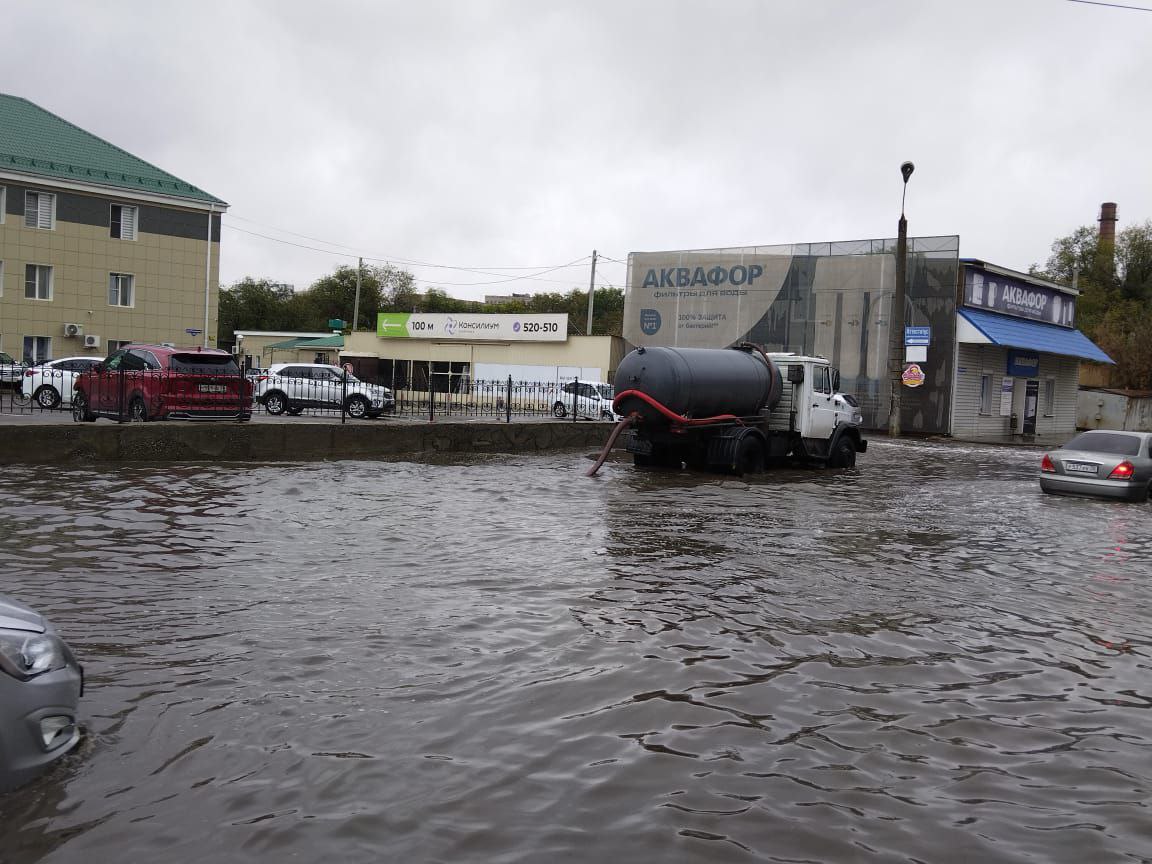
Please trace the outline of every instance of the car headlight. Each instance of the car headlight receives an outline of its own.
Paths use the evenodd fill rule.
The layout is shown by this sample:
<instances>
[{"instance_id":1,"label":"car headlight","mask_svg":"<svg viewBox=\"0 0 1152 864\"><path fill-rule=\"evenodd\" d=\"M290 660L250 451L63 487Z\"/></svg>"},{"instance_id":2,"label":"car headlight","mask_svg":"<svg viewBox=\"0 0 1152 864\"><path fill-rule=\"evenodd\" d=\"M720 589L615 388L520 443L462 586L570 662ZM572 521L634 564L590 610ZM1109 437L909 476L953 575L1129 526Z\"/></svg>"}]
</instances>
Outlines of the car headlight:
<instances>
[{"instance_id":1,"label":"car headlight","mask_svg":"<svg viewBox=\"0 0 1152 864\"><path fill-rule=\"evenodd\" d=\"M16 631L0 631L0 670L20 680L27 680L47 672L63 668L68 664L71 655L66 645L58 637L48 634L27 633Z\"/></svg>"}]
</instances>

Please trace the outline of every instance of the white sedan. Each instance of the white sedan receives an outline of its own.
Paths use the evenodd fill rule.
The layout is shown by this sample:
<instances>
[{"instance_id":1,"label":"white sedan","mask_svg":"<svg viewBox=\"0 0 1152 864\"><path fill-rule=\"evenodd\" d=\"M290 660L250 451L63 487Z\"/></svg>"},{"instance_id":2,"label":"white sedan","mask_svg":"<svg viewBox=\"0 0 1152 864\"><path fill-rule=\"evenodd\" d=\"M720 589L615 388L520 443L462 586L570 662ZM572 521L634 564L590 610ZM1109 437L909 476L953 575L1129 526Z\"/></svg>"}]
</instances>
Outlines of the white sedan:
<instances>
[{"instance_id":1,"label":"white sedan","mask_svg":"<svg viewBox=\"0 0 1152 864\"><path fill-rule=\"evenodd\" d=\"M44 362L25 369L21 384L23 394L32 398L43 409L55 409L63 403L71 403L74 382L78 374L88 370L102 361L99 357L68 357Z\"/></svg>"}]
</instances>

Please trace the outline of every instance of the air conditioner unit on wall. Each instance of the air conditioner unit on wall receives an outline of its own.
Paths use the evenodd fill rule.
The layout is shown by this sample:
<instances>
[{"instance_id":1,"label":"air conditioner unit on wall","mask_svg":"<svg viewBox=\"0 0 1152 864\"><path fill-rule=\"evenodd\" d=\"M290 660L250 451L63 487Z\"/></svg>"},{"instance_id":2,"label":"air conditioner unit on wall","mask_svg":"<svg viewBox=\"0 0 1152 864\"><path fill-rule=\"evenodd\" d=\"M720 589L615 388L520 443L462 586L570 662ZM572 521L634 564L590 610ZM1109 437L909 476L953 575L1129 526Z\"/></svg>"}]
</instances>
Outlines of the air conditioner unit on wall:
<instances>
[{"instance_id":1,"label":"air conditioner unit on wall","mask_svg":"<svg viewBox=\"0 0 1152 864\"><path fill-rule=\"evenodd\" d=\"M76 323L66 323L63 325L64 329L64 337L74 337L83 335L83 326Z\"/></svg>"},{"instance_id":2,"label":"air conditioner unit on wall","mask_svg":"<svg viewBox=\"0 0 1152 864\"><path fill-rule=\"evenodd\" d=\"M85 348L100 348L100 335L85 335L83 344Z\"/></svg>"}]
</instances>

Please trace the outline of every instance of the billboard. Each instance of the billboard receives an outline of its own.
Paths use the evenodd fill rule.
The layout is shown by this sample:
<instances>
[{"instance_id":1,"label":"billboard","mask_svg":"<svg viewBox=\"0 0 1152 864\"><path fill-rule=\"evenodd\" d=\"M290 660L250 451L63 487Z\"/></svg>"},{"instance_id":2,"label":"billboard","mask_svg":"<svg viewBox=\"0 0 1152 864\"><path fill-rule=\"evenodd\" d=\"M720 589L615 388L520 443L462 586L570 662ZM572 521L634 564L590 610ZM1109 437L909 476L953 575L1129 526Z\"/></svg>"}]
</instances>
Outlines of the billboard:
<instances>
[{"instance_id":1,"label":"billboard","mask_svg":"<svg viewBox=\"0 0 1152 864\"><path fill-rule=\"evenodd\" d=\"M891 386L888 368L891 306L895 291L895 238L840 242L635 253L629 255L623 329L624 338L634 346L723 348L747 341L771 351L788 351L827 357L841 372L844 389L858 396L868 427L887 426ZM958 271L958 236L909 238L907 297L904 324L928 329L930 340L923 366L925 385L902 397L902 426L911 431L948 432Z\"/></svg>"},{"instance_id":2,"label":"billboard","mask_svg":"<svg viewBox=\"0 0 1152 864\"><path fill-rule=\"evenodd\" d=\"M1009 276L990 272L985 272L968 266L965 270L964 293L964 303L968 306L1070 328L1074 327L1075 309L1075 295L1070 292L1051 289L1015 279Z\"/></svg>"},{"instance_id":3,"label":"billboard","mask_svg":"<svg viewBox=\"0 0 1152 864\"><path fill-rule=\"evenodd\" d=\"M381 338L404 338L445 340L518 342L566 341L568 333L568 314L415 313L380 312L377 321L377 336Z\"/></svg>"}]
</instances>

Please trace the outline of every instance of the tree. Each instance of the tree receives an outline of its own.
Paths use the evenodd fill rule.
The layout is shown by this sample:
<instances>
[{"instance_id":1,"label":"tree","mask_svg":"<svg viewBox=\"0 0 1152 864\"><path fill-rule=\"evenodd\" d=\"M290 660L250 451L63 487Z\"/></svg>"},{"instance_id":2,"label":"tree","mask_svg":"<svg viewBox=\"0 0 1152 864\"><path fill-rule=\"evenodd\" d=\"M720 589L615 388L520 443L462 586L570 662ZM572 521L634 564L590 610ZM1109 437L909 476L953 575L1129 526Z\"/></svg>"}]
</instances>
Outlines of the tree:
<instances>
[{"instance_id":1,"label":"tree","mask_svg":"<svg viewBox=\"0 0 1152 864\"><path fill-rule=\"evenodd\" d=\"M1075 272L1080 293L1077 303L1077 325L1117 362L1112 379L1117 386L1136 389L1152 389L1152 219L1119 231L1113 250L1101 247L1097 231L1090 226L1083 226L1052 243L1052 253L1043 267L1033 265L1029 272L1057 282L1071 284Z\"/></svg>"},{"instance_id":2,"label":"tree","mask_svg":"<svg viewBox=\"0 0 1152 864\"><path fill-rule=\"evenodd\" d=\"M220 291L218 322L218 339L221 344L233 343L235 330L274 330L291 329L291 318L286 302L291 295L291 291L276 283L266 280L257 280L248 277L225 288Z\"/></svg>"},{"instance_id":3,"label":"tree","mask_svg":"<svg viewBox=\"0 0 1152 864\"><path fill-rule=\"evenodd\" d=\"M218 338L222 344L233 342L235 330L327 331L329 319L342 319L358 330L375 330L378 311L443 313L468 312L523 314L542 313L568 313L570 333L581 334L587 332L587 291L576 287L567 293L542 293L498 304L491 304L454 298L441 289L430 287L425 293L417 293L413 274L389 265L364 267L361 273L359 320L352 322L355 303L357 267L340 265L334 272L319 279L305 291L295 293L269 280L248 277L221 290ZM593 335L621 335L625 292L613 286L595 289L594 302Z\"/></svg>"}]
</instances>

